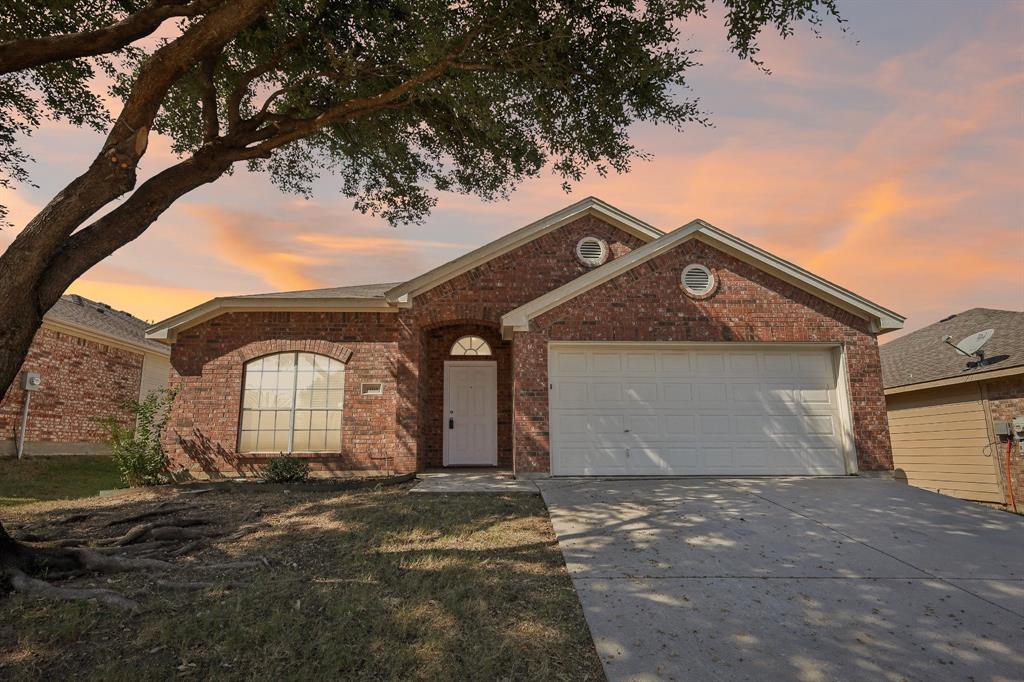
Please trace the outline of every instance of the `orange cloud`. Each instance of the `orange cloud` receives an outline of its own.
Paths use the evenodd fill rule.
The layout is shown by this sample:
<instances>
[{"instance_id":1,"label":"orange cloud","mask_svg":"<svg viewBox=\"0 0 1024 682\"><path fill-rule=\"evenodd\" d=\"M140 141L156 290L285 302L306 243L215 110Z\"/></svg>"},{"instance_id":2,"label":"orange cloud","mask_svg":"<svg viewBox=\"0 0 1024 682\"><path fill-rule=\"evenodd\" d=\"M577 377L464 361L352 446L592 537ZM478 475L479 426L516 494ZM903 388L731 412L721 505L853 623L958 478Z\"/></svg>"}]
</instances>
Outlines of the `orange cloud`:
<instances>
[{"instance_id":1,"label":"orange cloud","mask_svg":"<svg viewBox=\"0 0 1024 682\"><path fill-rule=\"evenodd\" d=\"M351 236L317 233L296 234L295 239L300 242L312 245L329 251L371 254L383 254L393 252L410 252L425 248L444 249L469 250L470 246L463 244L439 241L407 240L396 238Z\"/></svg>"},{"instance_id":2,"label":"orange cloud","mask_svg":"<svg viewBox=\"0 0 1024 682\"><path fill-rule=\"evenodd\" d=\"M91 299L104 302L117 309L126 311L136 316L151 322L167 318L212 298L226 293L183 287L145 285L95 280L88 275L78 280L68 289L68 293L81 295Z\"/></svg>"}]
</instances>

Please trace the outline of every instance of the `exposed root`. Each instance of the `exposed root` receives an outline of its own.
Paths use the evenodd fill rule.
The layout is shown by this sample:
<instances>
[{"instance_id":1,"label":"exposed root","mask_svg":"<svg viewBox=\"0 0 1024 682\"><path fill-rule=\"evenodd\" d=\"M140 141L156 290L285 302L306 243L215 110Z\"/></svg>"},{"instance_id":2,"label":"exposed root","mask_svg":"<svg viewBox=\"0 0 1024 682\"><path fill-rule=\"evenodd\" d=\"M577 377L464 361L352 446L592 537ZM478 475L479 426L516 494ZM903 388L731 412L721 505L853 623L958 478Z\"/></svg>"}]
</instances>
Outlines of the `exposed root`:
<instances>
[{"instance_id":1,"label":"exposed root","mask_svg":"<svg viewBox=\"0 0 1024 682\"><path fill-rule=\"evenodd\" d=\"M182 519L174 521L156 521L135 525L123 535L118 537L108 538L99 542L101 545L121 547L135 543L143 538L162 539L191 539L197 537L212 537L211 533L185 532L186 528L202 525L207 525L212 523L205 519ZM173 533L170 529L176 529Z\"/></svg>"},{"instance_id":2,"label":"exposed root","mask_svg":"<svg viewBox=\"0 0 1024 682\"><path fill-rule=\"evenodd\" d=\"M174 569L174 565L168 562L147 558L137 558L117 556L106 556L90 549L70 550L77 555L82 563L82 567L88 570L107 573L122 572L140 570L167 570Z\"/></svg>"},{"instance_id":3,"label":"exposed root","mask_svg":"<svg viewBox=\"0 0 1024 682\"><path fill-rule=\"evenodd\" d=\"M231 582L219 582L203 581L187 582L159 580L155 582L158 587L178 591L183 591L200 590L219 587L231 589L249 586L251 583L239 582L235 581Z\"/></svg>"},{"instance_id":4,"label":"exposed root","mask_svg":"<svg viewBox=\"0 0 1024 682\"><path fill-rule=\"evenodd\" d=\"M70 515L61 520L54 522L58 525L66 525L74 523L78 523L92 518L95 514L88 512L84 513L79 513Z\"/></svg>"},{"instance_id":5,"label":"exposed root","mask_svg":"<svg viewBox=\"0 0 1024 682\"><path fill-rule=\"evenodd\" d=\"M186 528L174 526L164 526L155 528L149 531L149 537L155 540L192 540L202 538L209 538L212 534L190 528Z\"/></svg>"},{"instance_id":6,"label":"exposed root","mask_svg":"<svg viewBox=\"0 0 1024 682\"><path fill-rule=\"evenodd\" d=\"M14 590L21 593L37 595L46 598L66 601L71 600L93 600L137 613L141 610L138 603L111 590L95 588L74 588L58 587L44 581L32 578L17 570L9 570L9 583Z\"/></svg>"},{"instance_id":7,"label":"exposed root","mask_svg":"<svg viewBox=\"0 0 1024 682\"><path fill-rule=\"evenodd\" d=\"M206 538L201 538L192 541L172 551L168 552L168 557L179 557L190 553L206 545L208 542Z\"/></svg>"},{"instance_id":8,"label":"exposed root","mask_svg":"<svg viewBox=\"0 0 1024 682\"><path fill-rule=\"evenodd\" d=\"M269 567L269 563L266 559L261 557L258 561L243 561L229 562L210 564L195 564L194 569L211 570L230 570Z\"/></svg>"},{"instance_id":9,"label":"exposed root","mask_svg":"<svg viewBox=\"0 0 1024 682\"><path fill-rule=\"evenodd\" d=\"M187 510L195 509L194 505L179 505L173 506L168 506L130 516L110 520L104 525L107 527L129 523L135 523L147 519L168 515Z\"/></svg>"}]
</instances>

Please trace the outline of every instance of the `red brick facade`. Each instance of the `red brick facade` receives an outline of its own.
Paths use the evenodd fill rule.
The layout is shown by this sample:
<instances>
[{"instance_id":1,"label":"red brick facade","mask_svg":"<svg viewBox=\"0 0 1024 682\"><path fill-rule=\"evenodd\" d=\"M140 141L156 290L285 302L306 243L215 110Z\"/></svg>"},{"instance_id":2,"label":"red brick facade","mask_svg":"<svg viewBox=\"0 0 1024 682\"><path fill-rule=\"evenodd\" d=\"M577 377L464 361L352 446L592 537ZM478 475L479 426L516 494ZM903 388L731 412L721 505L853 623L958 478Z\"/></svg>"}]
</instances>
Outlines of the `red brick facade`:
<instances>
[{"instance_id":1,"label":"red brick facade","mask_svg":"<svg viewBox=\"0 0 1024 682\"><path fill-rule=\"evenodd\" d=\"M983 395L986 401L990 416L993 421L1009 421L1014 417L1024 416L1024 377L1018 376L982 382ZM1009 473L1018 510L1024 513L1024 454L1019 446L1011 450ZM1000 483L1009 504L1007 485L1006 444L1002 443L996 450Z\"/></svg>"},{"instance_id":2,"label":"red brick facade","mask_svg":"<svg viewBox=\"0 0 1024 682\"><path fill-rule=\"evenodd\" d=\"M500 320L504 314L589 271L573 256L576 243L586 234L604 238L614 259L644 244L641 239L589 215L550 232L414 297L413 306L389 313L227 313L178 334L171 360L180 390L168 431L168 446L177 465L195 475L252 474L263 458L236 454L243 360L267 353L307 348L334 357L347 350L343 452L309 457L324 470L389 469L406 472L442 465L443 371L453 341L470 333L487 339L498 365L499 463L525 473L548 471L547 346L548 340L723 341L807 341L845 344L852 396L856 442L861 469L892 469L876 339L862 320L708 246L692 241L568 302L534 320L530 332L519 332L511 342L500 339ZM721 283L715 295L698 302L683 296L678 279L683 266L695 257L712 266ZM384 396L359 396L360 382L384 382Z\"/></svg>"},{"instance_id":3,"label":"red brick facade","mask_svg":"<svg viewBox=\"0 0 1024 682\"><path fill-rule=\"evenodd\" d=\"M108 416L118 417L127 422L132 418L124 406L126 401L138 398L144 355L43 327L36 334L17 380L0 403L0 438L4 451L12 452L20 423L25 396L21 383L24 372L38 372L42 379L42 386L31 398L25 450L26 454L74 454L88 452L104 452L105 433L95 420ZM95 443L98 447L84 447Z\"/></svg>"}]
</instances>

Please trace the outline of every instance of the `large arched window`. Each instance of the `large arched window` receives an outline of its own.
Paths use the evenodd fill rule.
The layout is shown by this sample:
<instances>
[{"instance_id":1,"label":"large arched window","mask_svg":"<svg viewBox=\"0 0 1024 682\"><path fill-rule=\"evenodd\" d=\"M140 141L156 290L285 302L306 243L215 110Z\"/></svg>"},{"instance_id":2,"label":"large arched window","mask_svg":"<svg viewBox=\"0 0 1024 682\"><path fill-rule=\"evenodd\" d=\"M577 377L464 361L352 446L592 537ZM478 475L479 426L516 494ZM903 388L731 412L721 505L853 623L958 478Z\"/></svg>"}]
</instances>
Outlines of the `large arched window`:
<instances>
[{"instance_id":1,"label":"large arched window","mask_svg":"<svg viewBox=\"0 0 1024 682\"><path fill-rule=\"evenodd\" d=\"M482 338L478 336L464 336L456 341L453 345L450 351L450 355L455 356L488 356L492 355L490 345Z\"/></svg>"},{"instance_id":2,"label":"large arched window","mask_svg":"<svg viewBox=\"0 0 1024 682\"><path fill-rule=\"evenodd\" d=\"M244 385L239 443L239 452L245 453L339 452L341 448L345 364L335 359L306 352L286 352L266 356L247 362L244 368Z\"/></svg>"}]
</instances>

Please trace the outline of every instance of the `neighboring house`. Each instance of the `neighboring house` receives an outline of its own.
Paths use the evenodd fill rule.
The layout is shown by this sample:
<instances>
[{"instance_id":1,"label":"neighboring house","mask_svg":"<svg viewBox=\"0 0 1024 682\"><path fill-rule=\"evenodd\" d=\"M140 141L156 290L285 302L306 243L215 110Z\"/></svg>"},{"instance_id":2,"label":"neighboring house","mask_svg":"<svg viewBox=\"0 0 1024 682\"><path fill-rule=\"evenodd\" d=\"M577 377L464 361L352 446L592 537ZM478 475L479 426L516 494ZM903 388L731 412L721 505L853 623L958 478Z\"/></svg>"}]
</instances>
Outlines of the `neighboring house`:
<instances>
[{"instance_id":1,"label":"neighboring house","mask_svg":"<svg viewBox=\"0 0 1024 682\"><path fill-rule=\"evenodd\" d=\"M215 299L153 326L148 336L172 344L172 383L179 388L165 442L174 463L196 476L251 474L274 453L290 451L309 459L315 471L388 470L408 472L443 466L496 466L512 469L516 475L821 474L892 471L876 336L901 327L904 318L698 219L668 234L590 197L406 282Z\"/></svg>"},{"instance_id":2,"label":"neighboring house","mask_svg":"<svg viewBox=\"0 0 1024 682\"><path fill-rule=\"evenodd\" d=\"M66 295L46 313L16 380L0 403L0 455L14 455L27 393L22 386L25 372L39 373L41 380L40 388L31 394L24 448L24 455L109 454L103 429L96 423L97 417L118 416L130 423L131 416L125 408L126 401L140 398L152 390L166 385L169 372L169 348L145 337L146 322L126 313L76 295Z\"/></svg>"},{"instance_id":3,"label":"neighboring house","mask_svg":"<svg viewBox=\"0 0 1024 682\"><path fill-rule=\"evenodd\" d=\"M1007 421L1016 416L1024 416L1024 312L976 308L949 317L880 347L890 430L897 475L918 486L965 499L1005 504L1009 502L1006 484L1006 442L998 439L993 429L993 421ZM994 329L994 335L983 349L987 358L984 365L960 354L942 340L951 335L953 343L986 329ZM1011 457L1011 475L1019 508L1024 506L1024 468L1016 448Z\"/></svg>"}]
</instances>

